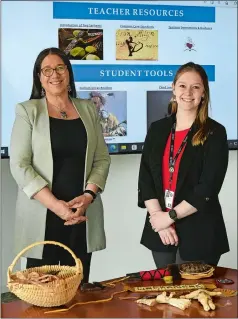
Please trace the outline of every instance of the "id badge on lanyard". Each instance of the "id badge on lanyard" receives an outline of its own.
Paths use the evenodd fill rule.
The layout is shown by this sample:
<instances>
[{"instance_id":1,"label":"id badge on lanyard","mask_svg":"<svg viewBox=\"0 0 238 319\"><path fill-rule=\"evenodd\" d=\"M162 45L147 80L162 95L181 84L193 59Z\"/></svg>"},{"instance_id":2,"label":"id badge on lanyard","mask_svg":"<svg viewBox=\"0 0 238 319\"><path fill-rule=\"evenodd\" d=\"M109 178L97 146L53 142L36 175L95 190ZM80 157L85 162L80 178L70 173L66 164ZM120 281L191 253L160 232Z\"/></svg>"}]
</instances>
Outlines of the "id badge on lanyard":
<instances>
[{"instance_id":1,"label":"id badge on lanyard","mask_svg":"<svg viewBox=\"0 0 238 319\"><path fill-rule=\"evenodd\" d=\"M167 189L165 191L165 205L167 209L172 209L173 206L174 192Z\"/></svg>"}]
</instances>

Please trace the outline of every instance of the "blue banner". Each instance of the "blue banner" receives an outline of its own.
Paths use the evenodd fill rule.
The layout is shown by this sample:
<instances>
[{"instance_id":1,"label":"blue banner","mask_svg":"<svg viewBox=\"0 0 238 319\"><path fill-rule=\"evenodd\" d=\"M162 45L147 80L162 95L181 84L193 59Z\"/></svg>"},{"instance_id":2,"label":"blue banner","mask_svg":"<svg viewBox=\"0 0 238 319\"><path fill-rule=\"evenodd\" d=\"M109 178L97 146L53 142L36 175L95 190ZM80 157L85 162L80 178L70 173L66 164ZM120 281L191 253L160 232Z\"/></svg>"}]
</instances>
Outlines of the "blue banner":
<instances>
[{"instance_id":1,"label":"blue banner","mask_svg":"<svg viewBox=\"0 0 238 319\"><path fill-rule=\"evenodd\" d=\"M215 22L215 7L190 6L168 5L125 4L101 3L91 3L69 2L53 2L53 19L81 19L104 20L117 20L150 21L170 21L193 22Z\"/></svg>"},{"instance_id":2,"label":"blue banner","mask_svg":"<svg viewBox=\"0 0 238 319\"><path fill-rule=\"evenodd\" d=\"M76 82L158 82L164 82L168 81L171 83L180 65L118 65L109 64L101 65L83 65L75 64L71 67L73 67L74 78ZM208 76L209 81L215 81L215 65L203 65L204 68Z\"/></svg>"}]
</instances>

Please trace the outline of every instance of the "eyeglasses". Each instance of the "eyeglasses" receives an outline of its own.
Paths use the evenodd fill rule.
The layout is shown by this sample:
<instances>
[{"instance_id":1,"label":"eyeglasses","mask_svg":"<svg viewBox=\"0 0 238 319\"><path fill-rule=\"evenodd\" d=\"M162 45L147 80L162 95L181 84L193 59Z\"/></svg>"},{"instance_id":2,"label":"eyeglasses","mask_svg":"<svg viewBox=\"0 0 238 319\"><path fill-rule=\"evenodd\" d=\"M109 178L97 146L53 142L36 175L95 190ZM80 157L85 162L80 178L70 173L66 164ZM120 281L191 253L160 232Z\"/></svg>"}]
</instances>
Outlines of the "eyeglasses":
<instances>
[{"instance_id":1,"label":"eyeglasses","mask_svg":"<svg viewBox=\"0 0 238 319\"><path fill-rule=\"evenodd\" d=\"M67 68L67 66L63 64L61 65L56 66L56 68L52 68L48 67L42 68L41 71L42 72L44 76L49 77L53 75L54 71L58 74L60 75L64 74Z\"/></svg>"}]
</instances>

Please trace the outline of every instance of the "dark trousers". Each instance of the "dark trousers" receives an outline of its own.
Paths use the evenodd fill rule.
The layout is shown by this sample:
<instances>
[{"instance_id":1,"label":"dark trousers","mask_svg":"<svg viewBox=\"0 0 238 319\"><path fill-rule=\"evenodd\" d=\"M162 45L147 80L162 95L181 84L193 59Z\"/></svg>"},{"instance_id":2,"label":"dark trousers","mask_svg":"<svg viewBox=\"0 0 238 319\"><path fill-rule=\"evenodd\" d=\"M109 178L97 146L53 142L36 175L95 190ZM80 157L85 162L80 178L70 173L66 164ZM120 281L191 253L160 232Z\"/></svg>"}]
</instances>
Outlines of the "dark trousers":
<instances>
[{"instance_id":1,"label":"dark trousers","mask_svg":"<svg viewBox=\"0 0 238 319\"><path fill-rule=\"evenodd\" d=\"M82 223L70 226L64 226L64 222L56 215L48 210L47 215L45 235L45 240L60 242L70 248L81 261L83 266L83 278L82 283L87 283L89 279L90 266L91 262L92 253L87 253L86 228L86 223ZM61 247L56 245L44 245L43 254L42 259L27 258L27 268L38 267L45 265L63 265L74 266L75 262L70 253Z\"/></svg>"},{"instance_id":2,"label":"dark trousers","mask_svg":"<svg viewBox=\"0 0 238 319\"><path fill-rule=\"evenodd\" d=\"M166 268L168 264L174 264L172 263L181 264L189 261L186 261L182 260L179 253L179 249L176 250L178 251L170 252L160 252L152 251L152 255L157 268ZM210 265L217 266L220 259L220 256L218 256L218 257L206 259L201 261L203 262Z\"/></svg>"},{"instance_id":3,"label":"dark trousers","mask_svg":"<svg viewBox=\"0 0 238 319\"><path fill-rule=\"evenodd\" d=\"M55 258L50 259L42 258L44 259L27 258L27 262L26 267L27 268L39 267L45 265L57 265L60 261L60 265L64 265L73 266L75 265L75 262L71 256L68 252L63 250L63 252L67 253L61 255L60 260L54 259ZM84 253L86 254L81 254L77 256L81 261L83 265L83 279L81 283L87 283L89 279L90 266L91 262L92 253Z\"/></svg>"}]
</instances>

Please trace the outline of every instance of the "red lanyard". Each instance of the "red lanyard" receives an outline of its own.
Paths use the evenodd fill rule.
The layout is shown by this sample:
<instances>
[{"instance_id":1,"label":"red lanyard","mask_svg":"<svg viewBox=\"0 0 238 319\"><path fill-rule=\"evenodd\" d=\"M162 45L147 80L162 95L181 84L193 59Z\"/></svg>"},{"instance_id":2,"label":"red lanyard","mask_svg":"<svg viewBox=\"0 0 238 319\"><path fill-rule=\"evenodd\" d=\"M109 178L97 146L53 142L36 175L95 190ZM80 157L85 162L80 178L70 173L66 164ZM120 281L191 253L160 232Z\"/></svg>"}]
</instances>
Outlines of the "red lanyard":
<instances>
[{"instance_id":1,"label":"red lanyard","mask_svg":"<svg viewBox=\"0 0 238 319\"><path fill-rule=\"evenodd\" d=\"M174 157L174 149L175 135L176 123L175 121L171 129L171 140L170 147L169 164L169 170L170 174L169 181L169 189L171 189L172 182L173 178L173 175L175 167L176 160L177 160L179 155L185 146L186 142L187 144L188 135L191 130L192 126L189 130L181 144L176 155Z\"/></svg>"}]
</instances>

